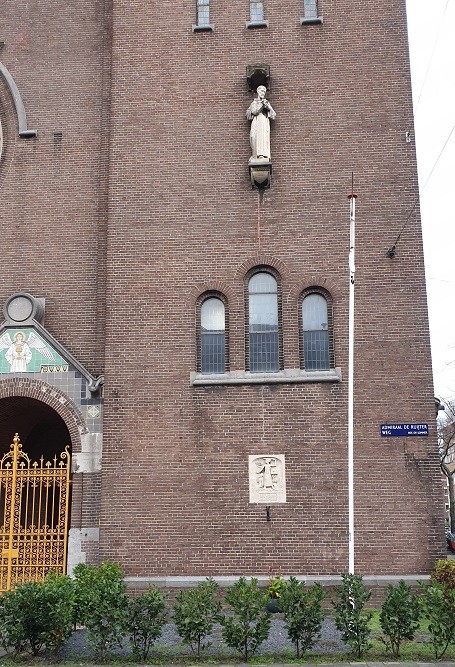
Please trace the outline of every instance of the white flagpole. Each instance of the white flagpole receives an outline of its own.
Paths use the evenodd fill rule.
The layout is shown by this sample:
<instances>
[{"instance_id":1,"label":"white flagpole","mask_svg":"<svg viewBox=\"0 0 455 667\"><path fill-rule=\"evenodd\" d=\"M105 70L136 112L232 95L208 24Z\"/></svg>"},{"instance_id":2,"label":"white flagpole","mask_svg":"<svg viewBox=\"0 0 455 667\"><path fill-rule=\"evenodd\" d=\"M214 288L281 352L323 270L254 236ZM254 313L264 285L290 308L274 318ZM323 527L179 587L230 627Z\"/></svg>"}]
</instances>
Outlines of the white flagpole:
<instances>
[{"instance_id":1,"label":"white flagpole","mask_svg":"<svg viewBox=\"0 0 455 667\"><path fill-rule=\"evenodd\" d=\"M357 197L353 191L353 173L352 176L352 191L348 198L350 201L350 237L349 260L349 324L348 345L349 349L348 356L348 526L349 542L348 546L349 562L349 566L348 570L350 574L354 574L354 449L353 445L354 427L353 419L354 415L353 405L354 393L354 303L355 271L355 201Z\"/></svg>"}]
</instances>

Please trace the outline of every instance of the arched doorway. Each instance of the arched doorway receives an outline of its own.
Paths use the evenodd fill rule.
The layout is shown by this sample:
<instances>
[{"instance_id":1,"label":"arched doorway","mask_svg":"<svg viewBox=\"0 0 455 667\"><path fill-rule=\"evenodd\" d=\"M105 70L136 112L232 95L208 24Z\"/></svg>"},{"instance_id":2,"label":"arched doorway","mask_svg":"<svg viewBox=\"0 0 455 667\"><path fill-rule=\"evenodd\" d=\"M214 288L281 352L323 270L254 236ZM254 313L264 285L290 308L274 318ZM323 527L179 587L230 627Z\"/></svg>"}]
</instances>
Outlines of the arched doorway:
<instances>
[{"instance_id":1,"label":"arched doorway","mask_svg":"<svg viewBox=\"0 0 455 667\"><path fill-rule=\"evenodd\" d=\"M38 400L28 397L11 396L0 399L0 456L9 451L13 436L17 432L20 436L23 449L31 458L38 458L43 454L45 458L63 451L65 447L71 445L71 438L67 426L63 420L52 407Z\"/></svg>"},{"instance_id":2,"label":"arched doorway","mask_svg":"<svg viewBox=\"0 0 455 667\"><path fill-rule=\"evenodd\" d=\"M13 396L0 399L0 591L8 590L21 582L42 580L49 571L64 573L66 569L68 522L70 503L70 477L71 441L68 429L64 421L52 407L38 400L28 397Z\"/></svg>"}]
</instances>

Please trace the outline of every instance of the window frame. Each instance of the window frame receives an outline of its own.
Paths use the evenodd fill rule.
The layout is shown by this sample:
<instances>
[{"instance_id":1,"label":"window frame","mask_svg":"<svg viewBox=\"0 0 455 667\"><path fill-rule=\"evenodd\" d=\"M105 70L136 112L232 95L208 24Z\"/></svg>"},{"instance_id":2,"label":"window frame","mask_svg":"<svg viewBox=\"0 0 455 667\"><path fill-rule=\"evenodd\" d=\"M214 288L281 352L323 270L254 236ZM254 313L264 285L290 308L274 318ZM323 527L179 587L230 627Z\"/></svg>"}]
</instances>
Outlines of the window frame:
<instances>
[{"instance_id":1,"label":"window frame","mask_svg":"<svg viewBox=\"0 0 455 667\"><path fill-rule=\"evenodd\" d=\"M268 27L268 21L265 20L265 0L249 0L249 21L247 21L245 25L247 29L266 28ZM258 18L253 12L253 4L261 4L261 18Z\"/></svg>"},{"instance_id":2,"label":"window frame","mask_svg":"<svg viewBox=\"0 0 455 667\"><path fill-rule=\"evenodd\" d=\"M197 348L196 361L196 365L197 373L204 375L222 375L229 372L230 368L229 363L229 317L228 300L224 294L215 290L211 290L205 292L198 297L197 304L197 321L196 344ZM224 306L224 370L210 373L202 371L202 343L203 339L202 326L202 309L203 303L212 298L220 300Z\"/></svg>"},{"instance_id":3,"label":"window frame","mask_svg":"<svg viewBox=\"0 0 455 667\"><path fill-rule=\"evenodd\" d=\"M299 347L300 369L310 373L326 372L335 369L334 336L333 335L333 301L329 292L323 288L318 286L313 286L303 290L300 296L298 305L299 329ZM303 305L305 298L312 294L317 294L321 296L325 299L327 306L327 320L329 368L321 369L313 369L305 370L304 345L304 335L305 333L303 321Z\"/></svg>"},{"instance_id":4,"label":"window frame","mask_svg":"<svg viewBox=\"0 0 455 667\"><path fill-rule=\"evenodd\" d=\"M314 20L318 18L319 16L319 4L318 0L312 0L314 1L315 9L315 13L311 12L311 16L307 8L307 1L303 0L304 19L308 20Z\"/></svg>"},{"instance_id":5,"label":"window frame","mask_svg":"<svg viewBox=\"0 0 455 667\"><path fill-rule=\"evenodd\" d=\"M265 20L265 9L264 4L265 0L249 0L249 5L250 23L263 23ZM260 18L253 17L253 13L252 6L257 4L260 4L262 9L261 16Z\"/></svg>"},{"instance_id":6,"label":"window frame","mask_svg":"<svg viewBox=\"0 0 455 667\"><path fill-rule=\"evenodd\" d=\"M210 0L203 3L203 0L196 0L196 23L192 27L192 32L200 32L213 31L214 27L210 20L211 8L210 4ZM200 9L206 7L207 7L207 22L201 22L200 17Z\"/></svg>"},{"instance_id":7,"label":"window frame","mask_svg":"<svg viewBox=\"0 0 455 667\"><path fill-rule=\"evenodd\" d=\"M300 19L300 23L302 26L319 25L323 25L323 17L321 13L321 0L315 0L315 9L316 13L314 16L314 11L311 11L311 17L306 7L305 0L303 0L303 10L304 16Z\"/></svg>"},{"instance_id":8,"label":"window frame","mask_svg":"<svg viewBox=\"0 0 455 667\"><path fill-rule=\"evenodd\" d=\"M282 319L282 291L281 278L279 274L274 268L267 265L259 265L250 270L245 276L244 283L245 319L245 370L254 374L262 374L272 375L283 370L284 366L283 361L283 342ZM278 354L278 368L274 371L261 371L251 370L250 355L250 320L249 316L250 298L249 284L251 279L256 275L261 273L265 273L271 275L275 279L277 286L276 296L277 300Z\"/></svg>"},{"instance_id":9,"label":"window frame","mask_svg":"<svg viewBox=\"0 0 455 667\"><path fill-rule=\"evenodd\" d=\"M206 27L210 25L210 0L196 0L196 25L201 28ZM207 7L207 12L203 12L207 14L207 21L201 22L200 17L200 12L203 7Z\"/></svg>"}]
</instances>

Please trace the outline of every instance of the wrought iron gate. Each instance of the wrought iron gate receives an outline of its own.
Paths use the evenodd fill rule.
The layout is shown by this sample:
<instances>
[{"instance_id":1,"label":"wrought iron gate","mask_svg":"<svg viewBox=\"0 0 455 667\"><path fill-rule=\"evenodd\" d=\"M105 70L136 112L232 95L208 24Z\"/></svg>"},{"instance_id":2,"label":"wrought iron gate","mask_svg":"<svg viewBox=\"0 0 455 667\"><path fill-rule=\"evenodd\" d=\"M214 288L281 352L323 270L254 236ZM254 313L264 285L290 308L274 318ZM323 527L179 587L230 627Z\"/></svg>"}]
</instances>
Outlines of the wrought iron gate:
<instances>
[{"instance_id":1,"label":"wrought iron gate","mask_svg":"<svg viewBox=\"0 0 455 667\"><path fill-rule=\"evenodd\" d=\"M37 461L32 462L28 455L23 451L19 436L16 432L8 453L0 459L0 553L0 591L10 590L18 583L32 581L42 581L49 571L65 574L66 568L70 473L70 457L68 446L59 456L55 455L52 461L45 461L43 456Z\"/></svg>"}]
</instances>

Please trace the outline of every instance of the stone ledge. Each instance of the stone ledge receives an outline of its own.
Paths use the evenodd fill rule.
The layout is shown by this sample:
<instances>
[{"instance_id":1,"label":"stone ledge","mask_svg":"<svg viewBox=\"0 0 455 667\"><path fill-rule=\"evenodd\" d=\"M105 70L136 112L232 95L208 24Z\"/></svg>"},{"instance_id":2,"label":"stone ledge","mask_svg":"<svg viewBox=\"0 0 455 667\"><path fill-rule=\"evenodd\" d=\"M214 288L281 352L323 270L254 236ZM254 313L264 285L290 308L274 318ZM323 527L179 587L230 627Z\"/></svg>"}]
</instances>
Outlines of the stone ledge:
<instances>
[{"instance_id":1,"label":"stone ledge","mask_svg":"<svg viewBox=\"0 0 455 667\"><path fill-rule=\"evenodd\" d=\"M214 25L212 24L206 24L204 25L192 25L192 31L193 33L202 32L210 32L214 31Z\"/></svg>"},{"instance_id":2,"label":"stone ledge","mask_svg":"<svg viewBox=\"0 0 455 667\"><path fill-rule=\"evenodd\" d=\"M246 22L245 26L247 29L268 28L270 22L266 21L248 21L250 22Z\"/></svg>"},{"instance_id":3,"label":"stone ledge","mask_svg":"<svg viewBox=\"0 0 455 667\"><path fill-rule=\"evenodd\" d=\"M195 386L228 385L276 384L297 383L310 383L341 382L341 368L336 368L326 371L306 371L299 369L287 369L273 373L253 373L246 371L233 371L222 374L214 374L190 373L190 385Z\"/></svg>"},{"instance_id":4,"label":"stone ledge","mask_svg":"<svg viewBox=\"0 0 455 667\"><path fill-rule=\"evenodd\" d=\"M300 21L300 25L322 25L323 23L323 18L321 15L320 17L306 18L301 18Z\"/></svg>"},{"instance_id":5,"label":"stone ledge","mask_svg":"<svg viewBox=\"0 0 455 667\"><path fill-rule=\"evenodd\" d=\"M152 576L148 577L125 577L125 581L129 589L135 590L154 585L161 588L188 588L195 587L201 582L206 580L206 576L171 576L155 577ZM423 574L421 575L380 575L364 576L363 581L367 587L378 586L385 587L390 584L397 584L400 580L404 580L408 584L417 586L419 581L429 582L431 575ZM317 582L323 586L339 586L343 580L340 575L294 575L298 581L303 581L309 586ZM213 576L214 581L221 587L229 587L236 583L241 575L236 576ZM270 577L257 575L253 578L257 579L260 587L267 587ZM252 576L245 576L247 581L251 580ZM287 575L283 578L288 579Z\"/></svg>"}]
</instances>

